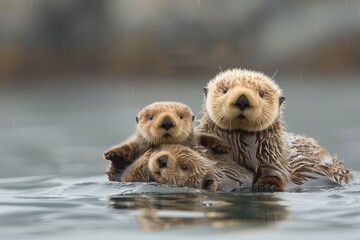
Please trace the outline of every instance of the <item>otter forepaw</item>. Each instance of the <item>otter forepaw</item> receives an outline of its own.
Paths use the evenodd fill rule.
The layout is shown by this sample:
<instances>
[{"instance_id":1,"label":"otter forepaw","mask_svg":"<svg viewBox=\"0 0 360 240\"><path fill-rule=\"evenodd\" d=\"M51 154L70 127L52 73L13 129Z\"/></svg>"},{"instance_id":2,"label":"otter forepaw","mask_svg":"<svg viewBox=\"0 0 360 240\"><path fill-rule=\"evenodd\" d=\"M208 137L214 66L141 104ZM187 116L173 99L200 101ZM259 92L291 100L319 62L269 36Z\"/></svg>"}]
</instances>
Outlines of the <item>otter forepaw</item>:
<instances>
[{"instance_id":1,"label":"otter forepaw","mask_svg":"<svg viewBox=\"0 0 360 240\"><path fill-rule=\"evenodd\" d=\"M231 148L223 145L221 145L214 144L210 146L210 149L213 153L218 154L225 154L230 152L231 150Z\"/></svg>"},{"instance_id":2,"label":"otter forepaw","mask_svg":"<svg viewBox=\"0 0 360 240\"><path fill-rule=\"evenodd\" d=\"M124 171L123 170L110 168L106 173L108 176L108 180L111 181L120 181L122 175Z\"/></svg>"},{"instance_id":3,"label":"otter forepaw","mask_svg":"<svg viewBox=\"0 0 360 240\"><path fill-rule=\"evenodd\" d=\"M112 148L105 152L104 153L103 155L104 159L112 161L112 164L117 167L115 168L121 169L125 169L128 165L132 163L131 156L131 149L126 144L125 146L114 148Z\"/></svg>"},{"instance_id":4,"label":"otter forepaw","mask_svg":"<svg viewBox=\"0 0 360 240\"><path fill-rule=\"evenodd\" d=\"M112 151L104 153L104 158L108 160L114 161L118 161L125 160L126 158L123 153L119 152L113 152Z\"/></svg>"},{"instance_id":5,"label":"otter forepaw","mask_svg":"<svg viewBox=\"0 0 360 240\"><path fill-rule=\"evenodd\" d=\"M253 190L263 192L284 191L284 184L282 180L278 177L274 176L266 176L261 178L253 185Z\"/></svg>"},{"instance_id":6,"label":"otter forepaw","mask_svg":"<svg viewBox=\"0 0 360 240\"><path fill-rule=\"evenodd\" d=\"M217 136L211 134L205 133L197 133L196 137L197 139L198 144L210 150L215 154L224 154L228 153L232 151L231 147L228 143Z\"/></svg>"}]
</instances>

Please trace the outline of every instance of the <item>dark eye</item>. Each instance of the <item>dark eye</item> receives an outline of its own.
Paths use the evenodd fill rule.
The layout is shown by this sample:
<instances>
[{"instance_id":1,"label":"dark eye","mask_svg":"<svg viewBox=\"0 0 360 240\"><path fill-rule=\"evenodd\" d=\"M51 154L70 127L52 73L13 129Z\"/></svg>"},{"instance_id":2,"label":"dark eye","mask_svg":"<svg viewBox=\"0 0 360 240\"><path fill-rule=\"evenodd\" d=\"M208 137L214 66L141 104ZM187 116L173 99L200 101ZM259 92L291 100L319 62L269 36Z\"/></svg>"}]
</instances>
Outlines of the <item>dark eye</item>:
<instances>
[{"instance_id":1,"label":"dark eye","mask_svg":"<svg viewBox=\"0 0 360 240\"><path fill-rule=\"evenodd\" d=\"M183 119L183 114L181 114L183 113L179 114L179 118L182 119Z\"/></svg>"},{"instance_id":2,"label":"dark eye","mask_svg":"<svg viewBox=\"0 0 360 240\"><path fill-rule=\"evenodd\" d=\"M188 166L186 165L181 165L181 169L185 171L188 170Z\"/></svg>"},{"instance_id":3,"label":"dark eye","mask_svg":"<svg viewBox=\"0 0 360 240\"><path fill-rule=\"evenodd\" d=\"M261 96L259 97L263 97L265 93L263 90L260 90L259 95Z\"/></svg>"},{"instance_id":4,"label":"dark eye","mask_svg":"<svg viewBox=\"0 0 360 240\"><path fill-rule=\"evenodd\" d=\"M153 115L149 115L148 118L150 121L153 120Z\"/></svg>"},{"instance_id":5,"label":"dark eye","mask_svg":"<svg viewBox=\"0 0 360 240\"><path fill-rule=\"evenodd\" d=\"M223 93L226 94L228 92L228 88L226 87L223 88Z\"/></svg>"}]
</instances>

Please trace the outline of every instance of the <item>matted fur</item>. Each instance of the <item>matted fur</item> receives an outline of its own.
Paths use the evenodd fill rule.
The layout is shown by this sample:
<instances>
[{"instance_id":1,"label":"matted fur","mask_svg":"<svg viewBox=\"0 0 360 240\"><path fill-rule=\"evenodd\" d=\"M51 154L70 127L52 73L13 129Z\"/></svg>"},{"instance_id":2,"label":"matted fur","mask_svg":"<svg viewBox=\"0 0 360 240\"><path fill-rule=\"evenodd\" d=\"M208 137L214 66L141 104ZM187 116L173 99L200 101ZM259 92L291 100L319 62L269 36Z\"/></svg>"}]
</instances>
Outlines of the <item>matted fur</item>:
<instances>
[{"instance_id":1,"label":"matted fur","mask_svg":"<svg viewBox=\"0 0 360 240\"><path fill-rule=\"evenodd\" d=\"M256 174L254 185L255 188L261 188L265 186L275 190L284 190L284 184L288 181L290 176L288 167L286 163L286 152L284 151L282 110L280 101L281 91L275 83L268 77L262 73L239 69L233 69L220 73L213 79L209 83L207 87L207 94L203 111L203 116L196 131L214 134L225 140L231 145L233 152L233 159L241 165L253 170ZM242 94L246 95L249 101L250 106L242 112L234 103ZM278 183L273 187L273 180L268 184L262 180L261 186L257 186L257 181L265 177L274 177L278 178ZM260 95L260 90L264 93L262 97ZM240 114L245 117L239 118ZM223 91L225 87L227 91Z\"/></svg>"},{"instance_id":2,"label":"matted fur","mask_svg":"<svg viewBox=\"0 0 360 240\"><path fill-rule=\"evenodd\" d=\"M320 179L323 175L326 179L341 185L346 183L352 178L349 170L344 167L342 163L332 156L313 139L285 132L282 116L282 104L281 96L282 92L270 78L261 73L240 69L233 69L218 74L208 85L202 119L197 131L214 134L227 141L233 149L233 160L257 173L254 182L254 189L279 190L284 190L285 186L296 185L301 185L312 179ZM251 106L242 112L233 104L241 94L245 94ZM264 91L263 97L259 95L259 90ZM245 117L236 119L241 113ZM225 86L227 91L221 91ZM332 164L324 164L327 162Z\"/></svg>"},{"instance_id":3,"label":"matted fur","mask_svg":"<svg viewBox=\"0 0 360 240\"><path fill-rule=\"evenodd\" d=\"M352 178L350 170L345 167L342 162L337 159L337 157L332 155L328 152L314 139L308 137L286 132L285 135L287 151L288 151L288 163L291 170L291 182L295 185L301 185L314 180L319 186L322 182L316 179L320 179L325 180L325 182L332 182L343 185L349 182Z\"/></svg>"},{"instance_id":4,"label":"matted fur","mask_svg":"<svg viewBox=\"0 0 360 240\"><path fill-rule=\"evenodd\" d=\"M230 153L218 154L214 154L212 151L200 146L195 149L180 145L173 144L171 145L162 145L157 149L149 149L125 170L120 181L129 182L158 182L164 184L170 184L185 187L199 188L215 191L224 191L228 192L246 188L251 188L255 173L231 161ZM305 186L323 186L321 187L341 185L349 182L351 178L350 171L344 167L344 165L334 157L330 155L313 139L289 133L285 134L289 146L288 150L290 153L288 161L291 172L290 180L286 183L284 188L300 187ZM165 155L168 157L167 166L162 168L159 167L158 158ZM211 185L204 187L204 181L210 179L214 181ZM186 165L186 170L182 169Z\"/></svg>"}]
</instances>

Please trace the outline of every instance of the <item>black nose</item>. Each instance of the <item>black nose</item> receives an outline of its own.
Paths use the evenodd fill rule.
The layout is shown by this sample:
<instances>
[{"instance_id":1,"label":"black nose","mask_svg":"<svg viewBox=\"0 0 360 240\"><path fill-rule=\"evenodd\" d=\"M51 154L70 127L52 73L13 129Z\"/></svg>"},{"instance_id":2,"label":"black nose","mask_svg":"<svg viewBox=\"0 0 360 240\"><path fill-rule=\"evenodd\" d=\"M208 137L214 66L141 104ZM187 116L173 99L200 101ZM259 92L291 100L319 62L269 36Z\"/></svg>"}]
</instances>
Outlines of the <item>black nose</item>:
<instances>
[{"instance_id":1,"label":"black nose","mask_svg":"<svg viewBox=\"0 0 360 240\"><path fill-rule=\"evenodd\" d=\"M173 122L172 121L169 117L166 117L161 124L161 127L167 130L168 130L174 126Z\"/></svg>"},{"instance_id":2,"label":"black nose","mask_svg":"<svg viewBox=\"0 0 360 240\"><path fill-rule=\"evenodd\" d=\"M167 166L168 156L166 155L164 155L158 158L159 167L162 168L166 167Z\"/></svg>"},{"instance_id":3,"label":"black nose","mask_svg":"<svg viewBox=\"0 0 360 240\"><path fill-rule=\"evenodd\" d=\"M214 181L213 179L204 179L203 184L203 189L207 189Z\"/></svg>"},{"instance_id":4,"label":"black nose","mask_svg":"<svg viewBox=\"0 0 360 240\"><path fill-rule=\"evenodd\" d=\"M237 106L238 106L241 111L242 111L248 107L250 106L249 102L245 94L242 94L237 100L235 104Z\"/></svg>"}]
</instances>

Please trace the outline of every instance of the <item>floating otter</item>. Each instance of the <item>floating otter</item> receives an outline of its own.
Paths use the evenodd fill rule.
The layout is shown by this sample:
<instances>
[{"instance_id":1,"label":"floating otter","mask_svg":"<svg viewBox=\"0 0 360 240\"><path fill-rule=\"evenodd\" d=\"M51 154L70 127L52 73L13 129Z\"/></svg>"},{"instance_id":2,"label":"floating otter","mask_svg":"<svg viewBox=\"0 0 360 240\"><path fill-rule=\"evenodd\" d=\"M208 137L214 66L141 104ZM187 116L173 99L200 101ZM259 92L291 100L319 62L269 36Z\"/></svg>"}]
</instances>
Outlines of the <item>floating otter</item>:
<instances>
[{"instance_id":1,"label":"floating otter","mask_svg":"<svg viewBox=\"0 0 360 240\"><path fill-rule=\"evenodd\" d=\"M155 103L148 105L139 112L136 118L137 126L136 133L127 140L107 150L103 155L104 158L112 162L107 171L108 176L110 180L116 181L119 177L124 169L140 156L147 150L164 143L174 143L189 146L194 146L195 142L193 124L194 117L190 108L184 104L176 102L155 102Z\"/></svg>"},{"instance_id":2,"label":"floating otter","mask_svg":"<svg viewBox=\"0 0 360 240\"><path fill-rule=\"evenodd\" d=\"M206 88L204 88L205 98L205 104L200 125L196 131L207 133L214 134L227 141L231 146L233 150L233 159L241 165L253 170L256 174L254 180L253 188L256 190L284 190L287 183L293 182L297 184L301 184L301 177L296 176L292 177L292 174L296 172L302 172L301 169L296 170L295 163L300 165L303 163L294 160L291 151L296 151L300 153L303 149L297 148L296 144L288 146L287 134L284 130L284 125L282 117L282 113L283 103L285 99L281 90L272 79L261 73L242 69L235 69L222 72L209 82ZM341 184L347 181L349 177L345 174L337 178L345 180L338 182ZM308 142L311 146L311 140L304 137L303 141ZM341 172L349 172L341 164L342 168ZM306 150L306 144L302 145ZM334 162L338 162L335 158Z\"/></svg>"},{"instance_id":3,"label":"floating otter","mask_svg":"<svg viewBox=\"0 0 360 240\"><path fill-rule=\"evenodd\" d=\"M150 149L142 156L126 169L120 181L129 182L149 182L153 181L164 184L168 184L180 186L217 191L231 191L244 188L251 188L252 182L254 175L252 172L230 160L228 153L219 154L208 150L203 147L199 147L195 150L182 145L172 144L163 144L157 149Z\"/></svg>"}]
</instances>

